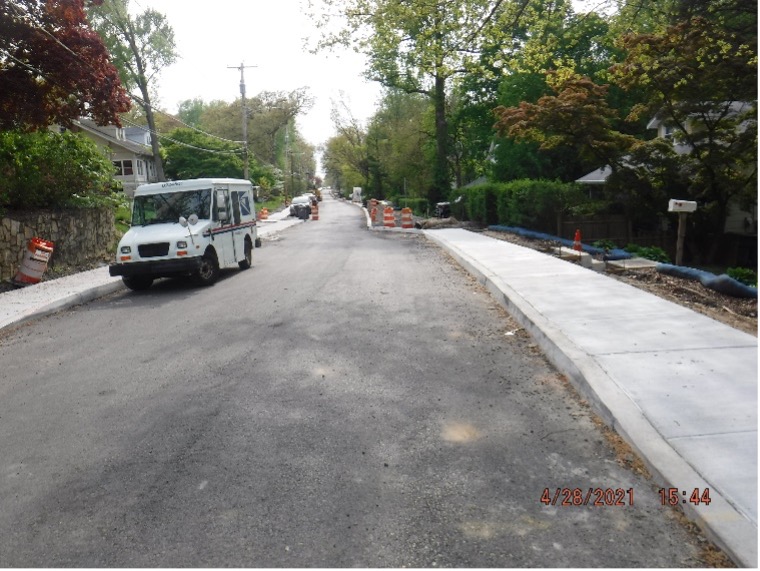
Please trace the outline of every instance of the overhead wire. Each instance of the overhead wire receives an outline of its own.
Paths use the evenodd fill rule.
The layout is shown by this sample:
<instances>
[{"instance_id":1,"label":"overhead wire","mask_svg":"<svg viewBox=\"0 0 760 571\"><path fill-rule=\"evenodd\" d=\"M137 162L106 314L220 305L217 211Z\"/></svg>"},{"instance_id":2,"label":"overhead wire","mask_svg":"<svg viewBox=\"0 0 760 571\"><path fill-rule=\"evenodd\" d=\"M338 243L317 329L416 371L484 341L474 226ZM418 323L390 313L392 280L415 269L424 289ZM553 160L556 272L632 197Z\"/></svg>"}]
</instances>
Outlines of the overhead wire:
<instances>
[{"instance_id":1,"label":"overhead wire","mask_svg":"<svg viewBox=\"0 0 760 571\"><path fill-rule=\"evenodd\" d=\"M224 150L217 150L204 148L177 140L173 138L155 131L151 130L147 127L136 123L128 119L121 119L126 123L132 126L146 131L160 139L170 141L171 143L201 151L208 152L214 154L232 154L236 155L241 154L245 151L244 147L240 147L236 149Z\"/></svg>"}]
</instances>

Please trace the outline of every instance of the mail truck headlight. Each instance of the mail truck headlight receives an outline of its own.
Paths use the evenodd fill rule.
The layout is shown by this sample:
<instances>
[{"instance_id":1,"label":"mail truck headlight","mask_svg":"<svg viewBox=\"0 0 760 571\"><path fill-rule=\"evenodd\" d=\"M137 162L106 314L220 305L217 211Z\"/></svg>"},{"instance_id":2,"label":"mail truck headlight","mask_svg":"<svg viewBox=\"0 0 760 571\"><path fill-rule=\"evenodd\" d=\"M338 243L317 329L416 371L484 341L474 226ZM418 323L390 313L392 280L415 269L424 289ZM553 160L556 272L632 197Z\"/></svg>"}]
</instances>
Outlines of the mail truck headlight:
<instances>
[{"instance_id":1,"label":"mail truck headlight","mask_svg":"<svg viewBox=\"0 0 760 571\"><path fill-rule=\"evenodd\" d=\"M178 241L176 244L176 246L178 250L182 250L187 249L187 242L185 241Z\"/></svg>"},{"instance_id":2,"label":"mail truck headlight","mask_svg":"<svg viewBox=\"0 0 760 571\"><path fill-rule=\"evenodd\" d=\"M123 254L130 254L131 252L131 247L129 246L123 246L120 248L120 252Z\"/></svg>"}]
</instances>

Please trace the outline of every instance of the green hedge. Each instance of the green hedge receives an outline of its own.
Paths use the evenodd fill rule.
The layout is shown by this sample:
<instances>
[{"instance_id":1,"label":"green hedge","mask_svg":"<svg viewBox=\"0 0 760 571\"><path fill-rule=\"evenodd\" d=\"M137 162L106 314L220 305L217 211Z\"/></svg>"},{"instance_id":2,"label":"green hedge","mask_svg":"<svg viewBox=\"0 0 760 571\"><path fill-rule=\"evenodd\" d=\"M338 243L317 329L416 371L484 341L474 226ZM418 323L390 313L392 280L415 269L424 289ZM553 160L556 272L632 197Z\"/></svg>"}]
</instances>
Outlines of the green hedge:
<instances>
[{"instance_id":1,"label":"green hedge","mask_svg":"<svg viewBox=\"0 0 760 571\"><path fill-rule=\"evenodd\" d=\"M472 187L458 189L451 192L452 212L454 216L463 220L469 220L484 226L497 224L522 227L534 230L552 233L556 232L557 216L585 200L583 190L576 184L544 180L529 180L525 179L502 183L488 183ZM463 197L459 204L452 204L459 195Z\"/></svg>"}]
</instances>

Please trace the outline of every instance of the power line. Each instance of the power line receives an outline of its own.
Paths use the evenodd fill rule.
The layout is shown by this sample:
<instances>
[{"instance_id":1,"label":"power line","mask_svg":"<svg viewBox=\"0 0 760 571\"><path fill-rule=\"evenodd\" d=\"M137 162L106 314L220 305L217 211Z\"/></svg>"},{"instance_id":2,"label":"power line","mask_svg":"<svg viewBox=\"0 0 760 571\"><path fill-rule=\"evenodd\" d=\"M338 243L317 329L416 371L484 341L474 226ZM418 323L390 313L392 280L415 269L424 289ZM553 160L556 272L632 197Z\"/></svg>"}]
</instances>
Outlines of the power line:
<instances>
[{"instance_id":1,"label":"power line","mask_svg":"<svg viewBox=\"0 0 760 571\"><path fill-rule=\"evenodd\" d=\"M208 133L192 125L187 124L177 117L166 112L149 104L136 95L128 94L129 97L137 102L141 107L150 107L155 112L173 120L185 127L207 136L224 142L235 143L242 143L243 141L234 140L228 139Z\"/></svg>"},{"instance_id":2,"label":"power line","mask_svg":"<svg viewBox=\"0 0 760 571\"><path fill-rule=\"evenodd\" d=\"M225 150L217 150L204 148L193 145L177 140L166 135L163 135L144 126L133 122L127 119L123 119L125 123L127 123L134 127L150 133L160 139L166 140L178 145L194 149L195 150L217 154L235 154L233 155L241 154L244 150L243 146L237 149Z\"/></svg>"}]
</instances>

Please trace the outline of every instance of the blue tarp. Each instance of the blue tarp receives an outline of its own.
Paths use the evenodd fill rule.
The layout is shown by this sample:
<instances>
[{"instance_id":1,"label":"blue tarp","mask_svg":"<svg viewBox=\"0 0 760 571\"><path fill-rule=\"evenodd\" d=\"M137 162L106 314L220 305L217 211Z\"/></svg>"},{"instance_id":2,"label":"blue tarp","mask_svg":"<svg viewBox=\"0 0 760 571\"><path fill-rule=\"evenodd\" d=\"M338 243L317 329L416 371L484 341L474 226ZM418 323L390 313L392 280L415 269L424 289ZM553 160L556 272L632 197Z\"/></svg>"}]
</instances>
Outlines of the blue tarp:
<instances>
[{"instance_id":1,"label":"blue tarp","mask_svg":"<svg viewBox=\"0 0 760 571\"><path fill-rule=\"evenodd\" d=\"M748 286L732 278L726 274L716 275L706 271L692 268L661 263L656 266L657 271L664 274L698 281L705 287L734 297L745 298L757 298L757 288Z\"/></svg>"},{"instance_id":2,"label":"blue tarp","mask_svg":"<svg viewBox=\"0 0 760 571\"><path fill-rule=\"evenodd\" d=\"M545 240L557 242L569 248L573 248L574 242L573 240L566 239L555 236L518 227L505 226L501 225L491 225L488 230L513 233L527 238ZM614 249L607 251L603 249L583 244L580 245L583 251L595 256L601 256L605 260L614 260L629 259L633 257L630 253L620 249Z\"/></svg>"}]
</instances>

